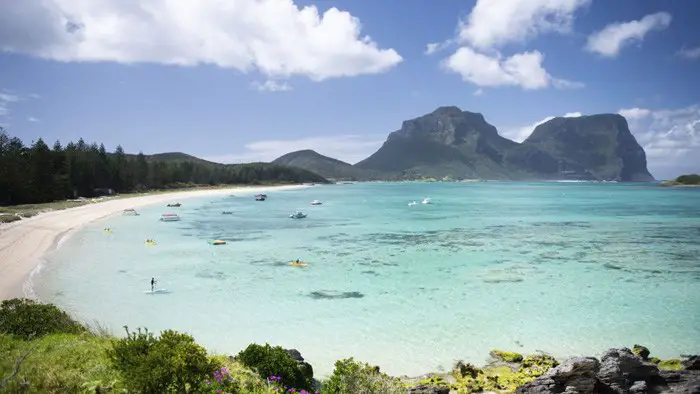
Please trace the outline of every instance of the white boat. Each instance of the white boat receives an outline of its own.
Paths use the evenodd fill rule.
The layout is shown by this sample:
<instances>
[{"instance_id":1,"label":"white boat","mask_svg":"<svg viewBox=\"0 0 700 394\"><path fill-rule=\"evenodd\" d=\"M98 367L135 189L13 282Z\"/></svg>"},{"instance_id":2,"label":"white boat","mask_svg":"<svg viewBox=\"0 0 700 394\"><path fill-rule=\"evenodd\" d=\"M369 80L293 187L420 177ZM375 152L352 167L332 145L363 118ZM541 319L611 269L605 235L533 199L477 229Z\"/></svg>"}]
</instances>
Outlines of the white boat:
<instances>
[{"instance_id":1,"label":"white boat","mask_svg":"<svg viewBox=\"0 0 700 394\"><path fill-rule=\"evenodd\" d=\"M422 202L422 204L431 204L431 199L429 198L425 198Z\"/></svg>"},{"instance_id":2,"label":"white boat","mask_svg":"<svg viewBox=\"0 0 700 394\"><path fill-rule=\"evenodd\" d=\"M122 214L122 215L129 216L139 216L139 213L134 209L125 209Z\"/></svg>"},{"instance_id":3,"label":"white boat","mask_svg":"<svg viewBox=\"0 0 700 394\"><path fill-rule=\"evenodd\" d=\"M411 201L413 202L408 203L408 206L413 206L417 205L417 202L415 201Z\"/></svg>"},{"instance_id":4,"label":"white boat","mask_svg":"<svg viewBox=\"0 0 700 394\"><path fill-rule=\"evenodd\" d=\"M307 215L300 211L296 211L295 213L289 215L290 218L295 219L299 219L306 218L307 216Z\"/></svg>"},{"instance_id":5,"label":"white boat","mask_svg":"<svg viewBox=\"0 0 700 394\"><path fill-rule=\"evenodd\" d=\"M178 215L174 213L167 213L162 215L161 216L160 221L166 222L179 221L181 220L181 217Z\"/></svg>"},{"instance_id":6,"label":"white boat","mask_svg":"<svg viewBox=\"0 0 700 394\"><path fill-rule=\"evenodd\" d=\"M310 202L310 205L322 205L322 202L318 200L312 200L314 201Z\"/></svg>"}]
</instances>

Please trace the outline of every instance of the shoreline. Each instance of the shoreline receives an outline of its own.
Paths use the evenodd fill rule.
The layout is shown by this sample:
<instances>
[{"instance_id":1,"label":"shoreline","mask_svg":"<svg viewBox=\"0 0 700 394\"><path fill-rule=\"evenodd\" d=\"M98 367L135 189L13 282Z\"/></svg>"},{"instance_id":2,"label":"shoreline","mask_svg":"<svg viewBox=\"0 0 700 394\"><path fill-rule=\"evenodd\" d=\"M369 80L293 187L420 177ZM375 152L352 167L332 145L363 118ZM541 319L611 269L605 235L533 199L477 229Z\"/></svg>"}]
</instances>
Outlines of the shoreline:
<instances>
[{"instance_id":1,"label":"shoreline","mask_svg":"<svg viewBox=\"0 0 700 394\"><path fill-rule=\"evenodd\" d=\"M27 297L25 286L41 266L43 256L53 248L58 247L57 242L66 240L81 228L95 221L121 213L124 209L134 208L192 198L226 195L235 192L248 194L275 190L280 191L298 189L308 187L305 185L284 185L280 186L246 186L188 191L178 191L106 200L66 209L42 213L32 217L0 226L0 300Z\"/></svg>"}]
</instances>

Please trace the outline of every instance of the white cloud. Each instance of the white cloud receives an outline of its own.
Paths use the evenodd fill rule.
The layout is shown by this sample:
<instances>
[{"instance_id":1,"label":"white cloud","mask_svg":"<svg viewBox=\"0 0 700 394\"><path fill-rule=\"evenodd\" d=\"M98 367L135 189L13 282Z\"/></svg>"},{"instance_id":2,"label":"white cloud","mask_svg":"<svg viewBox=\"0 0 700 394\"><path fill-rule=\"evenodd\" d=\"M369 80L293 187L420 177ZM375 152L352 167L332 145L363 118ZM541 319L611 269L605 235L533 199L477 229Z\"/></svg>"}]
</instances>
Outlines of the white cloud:
<instances>
[{"instance_id":1,"label":"white cloud","mask_svg":"<svg viewBox=\"0 0 700 394\"><path fill-rule=\"evenodd\" d=\"M653 30L662 30L666 28L670 25L672 18L670 14L665 12L646 15L643 19L626 22L619 22L611 24L601 30L590 35L585 49L608 57L614 57L618 55L622 48L635 42L641 42L647 34Z\"/></svg>"},{"instance_id":2,"label":"white cloud","mask_svg":"<svg viewBox=\"0 0 700 394\"><path fill-rule=\"evenodd\" d=\"M687 59L700 59L700 46L693 48L682 48L682 49L678 51L678 55Z\"/></svg>"},{"instance_id":3,"label":"white cloud","mask_svg":"<svg viewBox=\"0 0 700 394\"><path fill-rule=\"evenodd\" d=\"M580 87L582 84L552 77L542 66L544 56L538 51L520 53L504 58L498 53L492 56L479 53L468 47L461 47L452 55L443 61L443 67L460 75L464 81L470 82L478 86L486 87L505 86L518 86L528 90L540 89L553 85L560 88L569 87Z\"/></svg>"},{"instance_id":4,"label":"white cloud","mask_svg":"<svg viewBox=\"0 0 700 394\"><path fill-rule=\"evenodd\" d=\"M294 140L268 140L249 143L244 146L244 151L230 154L208 157L207 160L224 163L236 163L262 161L271 161L287 153L299 150L310 149L327 156L350 163L355 163L368 157L378 149L385 140L386 136L360 135L338 135L340 136L311 137Z\"/></svg>"},{"instance_id":5,"label":"white cloud","mask_svg":"<svg viewBox=\"0 0 700 394\"><path fill-rule=\"evenodd\" d=\"M460 22L458 29L458 41L463 44L468 44L473 47L483 50L495 48L511 42L523 42L538 35L550 32L565 33L570 31L574 17L574 13L579 9L589 4L591 0L477 0L476 4L466 19Z\"/></svg>"},{"instance_id":6,"label":"white cloud","mask_svg":"<svg viewBox=\"0 0 700 394\"><path fill-rule=\"evenodd\" d=\"M483 95L484 92L483 89L479 88L477 89L473 92L474 97L475 96L479 96Z\"/></svg>"},{"instance_id":7,"label":"white cloud","mask_svg":"<svg viewBox=\"0 0 700 394\"><path fill-rule=\"evenodd\" d=\"M629 121L634 120L645 118L651 114L651 110L642 108L638 108L633 108L621 109L617 112L624 117Z\"/></svg>"},{"instance_id":8,"label":"white cloud","mask_svg":"<svg viewBox=\"0 0 700 394\"><path fill-rule=\"evenodd\" d=\"M13 94L6 90L2 90L0 93L0 116L4 117L10 115L10 106L15 103L22 99L17 95Z\"/></svg>"},{"instance_id":9,"label":"white cloud","mask_svg":"<svg viewBox=\"0 0 700 394\"><path fill-rule=\"evenodd\" d=\"M521 142L531 135L535 128L540 125L546 122L555 118L554 116L548 116L541 120L529 125L517 127L504 128L501 134L503 136L517 142ZM562 117L579 117L584 115L580 112L571 112L566 114Z\"/></svg>"},{"instance_id":10,"label":"white cloud","mask_svg":"<svg viewBox=\"0 0 700 394\"><path fill-rule=\"evenodd\" d=\"M3 10L0 14L0 50L34 55L42 58L63 61L108 61L124 63L155 63L188 66L200 64L211 64L244 72L257 71L268 76L278 77L305 76L317 81L337 77L345 77L385 72L403 60L394 49L382 49L368 36L362 35L359 18L333 7L321 14L315 6L298 7L292 0L240 0L232 1L210 0L104 0L100 1L78 0L0 0Z\"/></svg>"},{"instance_id":11,"label":"white cloud","mask_svg":"<svg viewBox=\"0 0 700 394\"><path fill-rule=\"evenodd\" d=\"M41 121L37 118L33 117L29 117L26 119L30 122L39 122Z\"/></svg>"},{"instance_id":12,"label":"white cloud","mask_svg":"<svg viewBox=\"0 0 700 394\"><path fill-rule=\"evenodd\" d=\"M274 80L268 80L262 83L255 81L250 85L256 90L263 92L276 92L291 91L292 88L286 81L278 82Z\"/></svg>"}]
</instances>

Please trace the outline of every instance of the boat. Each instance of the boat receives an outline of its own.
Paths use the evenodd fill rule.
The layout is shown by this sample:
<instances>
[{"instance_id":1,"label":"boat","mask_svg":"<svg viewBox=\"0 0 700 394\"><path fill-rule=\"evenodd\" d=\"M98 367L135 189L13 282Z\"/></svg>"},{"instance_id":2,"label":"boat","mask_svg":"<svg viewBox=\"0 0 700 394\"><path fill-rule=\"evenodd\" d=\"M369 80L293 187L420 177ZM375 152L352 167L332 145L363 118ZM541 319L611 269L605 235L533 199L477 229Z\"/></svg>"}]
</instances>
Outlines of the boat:
<instances>
[{"instance_id":1,"label":"boat","mask_svg":"<svg viewBox=\"0 0 700 394\"><path fill-rule=\"evenodd\" d=\"M207 242L212 245L225 245L226 243L226 241L220 240L211 240Z\"/></svg>"},{"instance_id":2,"label":"boat","mask_svg":"<svg viewBox=\"0 0 700 394\"><path fill-rule=\"evenodd\" d=\"M417 205L417 202L415 201L411 201L413 202L408 203L408 206L413 206Z\"/></svg>"},{"instance_id":3,"label":"boat","mask_svg":"<svg viewBox=\"0 0 700 394\"><path fill-rule=\"evenodd\" d=\"M167 222L176 221L180 221L181 219L182 218L178 215L174 213L166 213L161 215L160 221Z\"/></svg>"},{"instance_id":4,"label":"boat","mask_svg":"<svg viewBox=\"0 0 700 394\"><path fill-rule=\"evenodd\" d=\"M136 210L132 208L133 209L125 209L122 213L122 215L127 216L139 216L139 214Z\"/></svg>"},{"instance_id":5,"label":"boat","mask_svg":"<svg viewBox=\"0 0 700 394\"><path fill-rule=\"evenodd\" d=\"M300 261L299 262L295 261L293 261L288 265L298 267L304 267L308 266L308 264Z\"/></svg>"},{"instance_id":6,"label":"boat","mask_svg":"<svg viewBox=\"0 0 700 394\"><path fill-rule=\"evenodd\" d=\"M422 204L429 204L431 203L431 199L429 198L425 198L422 202Z\"/></svg>"},{"instance_id":7,"label":"boat","mask_svg":"<svg viewBox=\"0 0 700 394\"><path fill-rule=\"evenodd\" d=\"M152 240L146 240L145 243L147 246L153 246L157 245L156 241Z\"/></svg>"},{"instance_id":8,"label":"boat","mask_svg":"<svg viewBox=\"0 0 700 394\"><path fill-rule=\"evenodd\" d=\"M312 200L314 201L310 202L310 205L322 205L322 202L318 200Z\"/></svg>"},{"instance_id":9,"label":"boat","mask_svg":"<svg viewBox=\"0 0 700 394\"><path fill-rule=\"evenodd\" d=\"M181 207L181 203L175 203L173 204L167 204L167 207Z\"/></svg>"},{"instance_id":10,"label":"boat","mask_svg":"<svg viewBox=\"0 0 700 394\"><path fill-rule=\"evenodd\" d=\"M222 214L225 215L229 215L233 214L233 211L222 211Z\"/></svg>"},{"instance_id":11,"label":"boat","mask_svg":"<svg viewBox=\"0 0 700 394\"><path fill-rule=\"evenodd\" d=\"M294 213L289 215L290 218L295 219L300 219L305 218L308 216L301 211L297 211Z\"/></svg>"},{"instance_id":12,"label":"boat","mask_svg":"<svg viewBox=\"0 0 700 394\"><path fill-rule=\"evenodd\" d=\"M265 201L267 197L265 194L257 194L259 195L255 195L255 200L258 201Z\"/></svg>"}]
</instances>

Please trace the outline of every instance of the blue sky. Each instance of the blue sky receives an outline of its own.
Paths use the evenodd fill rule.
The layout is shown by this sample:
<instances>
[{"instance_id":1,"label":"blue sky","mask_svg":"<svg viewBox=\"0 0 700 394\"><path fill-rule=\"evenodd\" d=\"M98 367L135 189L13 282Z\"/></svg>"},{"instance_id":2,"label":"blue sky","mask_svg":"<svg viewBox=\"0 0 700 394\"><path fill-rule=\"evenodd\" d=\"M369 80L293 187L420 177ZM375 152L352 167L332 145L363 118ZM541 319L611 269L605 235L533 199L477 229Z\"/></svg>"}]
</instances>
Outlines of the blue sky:
<instances>
[{"instance_id":1,"label":"blue sky","mask_svg":"<svg viewBox=\"0 0 700 394\"><path fill-rule=\"evenodd\" d=\"M696 23L700 2L649 0L489 0L468 1L387 0L383 1L201 0L0 0L0 124L28 143L37 138L104 142L110 150L120 143L129 152L181 151L222 162L269 160L292 150L308 148L352 163L370 155L403 120L423 115L442 105L456 105L465 110L480 112L505 136L521 141L537 123L554 116L617 112L625 114L636 137L647 151L650 169L657 178L668 178L682 172L700 171L700 82L700 29Z\"/></svg>"}]
</instances>

